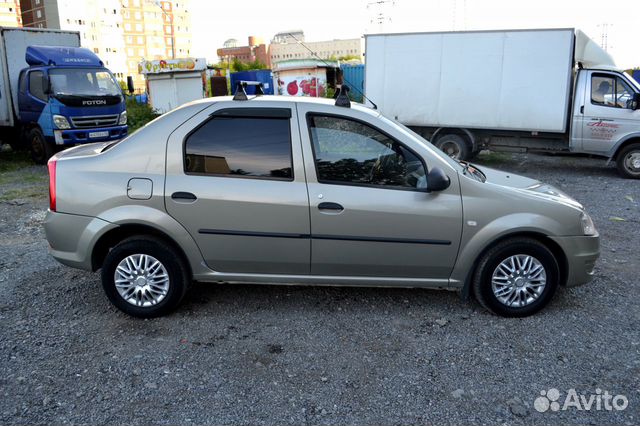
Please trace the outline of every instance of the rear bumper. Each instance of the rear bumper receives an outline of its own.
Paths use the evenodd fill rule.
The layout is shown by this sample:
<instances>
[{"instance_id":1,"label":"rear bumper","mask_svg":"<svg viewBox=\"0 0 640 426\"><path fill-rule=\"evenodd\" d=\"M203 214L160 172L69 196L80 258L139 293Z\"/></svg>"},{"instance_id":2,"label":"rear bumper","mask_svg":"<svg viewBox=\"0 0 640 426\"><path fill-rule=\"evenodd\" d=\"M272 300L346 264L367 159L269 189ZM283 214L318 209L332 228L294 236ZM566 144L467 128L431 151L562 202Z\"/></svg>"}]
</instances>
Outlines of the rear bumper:
<instances>
[{"instance_id":1,"label":"rear bumper","mask_svg":"<svg viewBox=\"0 0 640 426\"><path fill-rule=\"evenodd\" d=\"M118 226L101 219L92 217L54 212L48 210L44 222L44 226L46 237L49 243L49 252L58 262L72 267L91 271L93 268L91 255L96 242L104 233Z\"/></svg>"},{"instance_id":2,"label":"rear bumper","mask_svg":"<svg viewBox=\"0 0 640 426\"><path fill-rule=\"evenodd\" d=\"M127 124L122 126L118 126L84 129L54 130L54 134L51 142L57 145L70 145L86 143L110 141L118 140L127 136L128 130Z\"/></svg>"},{"instance_id":3,"label":"rear bumper","mask_svg":"<svg viewBox=\"0 0 640 426\"><path fill-rule=\"evenodd\" d=\"M598 258L600 253L599 244L599 235L593 236L554 237L549 237L560 246L565 254L567 259L567 277L566 286L569 287L577 286L588 283L593 279L595 263Z\"/></svg>"}]
</instances>

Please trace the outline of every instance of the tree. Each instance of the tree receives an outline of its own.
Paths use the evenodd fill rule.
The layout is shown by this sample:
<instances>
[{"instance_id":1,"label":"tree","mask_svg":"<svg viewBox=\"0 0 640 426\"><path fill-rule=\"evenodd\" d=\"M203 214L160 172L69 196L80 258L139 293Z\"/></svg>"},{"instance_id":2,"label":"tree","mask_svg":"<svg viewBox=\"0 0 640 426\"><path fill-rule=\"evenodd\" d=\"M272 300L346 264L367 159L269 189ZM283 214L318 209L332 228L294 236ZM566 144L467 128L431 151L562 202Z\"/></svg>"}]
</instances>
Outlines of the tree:
<instances>
[{"instance_id":1,"label":"tree","mask_svg":"<svg viewBox=\"0 0 640 426\"><path fill-rule=\"evenodd\" d=\"M266 65L257 59L254 61L247 63L242 62L236 58L234 58L231 63L231 68L232 72L245 71L262 69L266 69Z\"/></svg>"}]
</instances>

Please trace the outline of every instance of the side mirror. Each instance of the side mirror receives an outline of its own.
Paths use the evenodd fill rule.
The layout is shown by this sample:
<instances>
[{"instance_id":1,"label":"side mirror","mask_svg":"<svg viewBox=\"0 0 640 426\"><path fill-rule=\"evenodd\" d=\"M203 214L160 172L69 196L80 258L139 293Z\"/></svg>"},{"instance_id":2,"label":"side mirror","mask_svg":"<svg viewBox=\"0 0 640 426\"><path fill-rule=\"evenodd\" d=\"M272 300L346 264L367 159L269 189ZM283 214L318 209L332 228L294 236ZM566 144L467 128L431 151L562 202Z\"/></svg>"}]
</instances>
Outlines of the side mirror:
<instances>
[{"instance_id":1,"label":"side mirror","mask_svg":"<svg viewBox=\"0 0 640 426\"><path fill-rule=\"evenodd\" d=\"M42 79L42 87L43 93L49 95L51 92L51 86L50 81L47 75L43 74Z\"/></svg>"},{"instance_id":2,"label":"side mirror","mask_svg":"<svg viewBox=\"0 0 640 426\"><path fill-rule=\"evenodd\" d=\"M437 167L433 167L428 173L427 178L427 187L425 192L429 192L440 191L447 189L451 183L450 179L441 168Z\"/></svg>"},{"instance_id":3,"label":"side mirror","mask_svg":"<svg viewBox=\"0 0 640 426\"><path fill-rule=\"evenodd\" d=\"M132 76L127 76L127 89L130 95L132 95L133 94L135 90L133 78Z\"/></svg>"},{"instance_id":4,"label":"side mirror","mask_svg":"<svg viewBox=\"0 0 640 426\"><path fill-rule=\"evenodd\" d=\"M635 110L636 110L640 109L640 93L634 93L630 103L630 109Z\"/></svg>"}]
</instances>

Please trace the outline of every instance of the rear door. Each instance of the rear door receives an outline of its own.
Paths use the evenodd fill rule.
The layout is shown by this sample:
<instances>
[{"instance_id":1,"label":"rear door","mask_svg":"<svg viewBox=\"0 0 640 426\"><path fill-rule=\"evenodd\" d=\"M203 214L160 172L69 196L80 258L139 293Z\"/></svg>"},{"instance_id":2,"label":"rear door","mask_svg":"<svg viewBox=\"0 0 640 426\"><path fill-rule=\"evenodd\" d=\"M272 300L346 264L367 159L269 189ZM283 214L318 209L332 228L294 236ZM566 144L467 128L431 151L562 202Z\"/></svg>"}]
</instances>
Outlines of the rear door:
<instances>
[{"instance_id":1,"label":"rear door","mask_svg":"<svg viewBox=\"0 0 640 426\"><path fill-rule=\"evenodd\" d=\"M601 71L591 71L586 83L587 89L585 99L583 130L582 134L583 138L582 146L584 152L588 152L607 155L613 148L617 142L629 134L638 131L638 124L640 120L640 110L634 110L629 107L634 94L633 86L619 74Z\"/></svg>"},{"instance_id":2,"label":"rear door","mask_svg":"<svg viewBox=\"0 0 640 426\"><path fill-rule=\"evenodd\" d=\"M455 172L449 172L452 183L446 191L427 193L420 191L426 184L427 168L435 165L424 160L427 147L404 138L402 134L368 114L353 110L344 110L330 106L299 103L298 107L309 190L312 246L312 274L351 277L363 276L383 278L417 278L432 281L434 286L446 286L457 256L462 226L462 202Z\"/></svg>"},{"instance_id":3,"label":"rear door","mask_svg":"<svg viewBox=\"0 0 640 426\"><path fill-rule=\"evenodd\" d=\"M228 273L289 274L308 274L310 266L310 230L308 197L295 109L287 102L269 102L269 108L265 108L265 102L217 103L191 119L171 134L168 141L165 198L167 211L185 227L197 243L208 266L215 271Z\"/></svg>"}]
</instances>

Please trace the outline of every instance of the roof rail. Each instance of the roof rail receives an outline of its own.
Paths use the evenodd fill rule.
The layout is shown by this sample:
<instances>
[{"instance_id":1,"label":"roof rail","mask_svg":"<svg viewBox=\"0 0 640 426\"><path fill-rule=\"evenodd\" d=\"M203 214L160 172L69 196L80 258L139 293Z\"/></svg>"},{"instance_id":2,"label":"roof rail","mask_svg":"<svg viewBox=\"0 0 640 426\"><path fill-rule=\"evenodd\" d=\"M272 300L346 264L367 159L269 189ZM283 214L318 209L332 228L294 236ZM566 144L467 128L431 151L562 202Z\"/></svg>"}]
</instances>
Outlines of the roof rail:
<instances>
[{"instance_id":1,"label":"roof rail","mask_svg":"<svg viewBox=\"0 0 640 426\"><path fill-rule=\"evenodd\" d=\"M233 100L244 101L248 100L247 94L245 90L246 86L256 86L255 90L257 94L254 96L259 96L264 95L263 84L262 82L254 81L238 81L236 85L236 90L234 94Z\"/></svg>"},{"instance_id":2,"label":"roof rail","mask_svg":"<svg viewBox=\"0 0 640 426\"><path fill-rule=\"evenodd\" d=\"M343 84L344 85L341 85L337 94L336 100L335 103L336 106L350 108L351 104L348 94L349 90L350 90L348 86Z\"/></svg>"}]
</instances>

